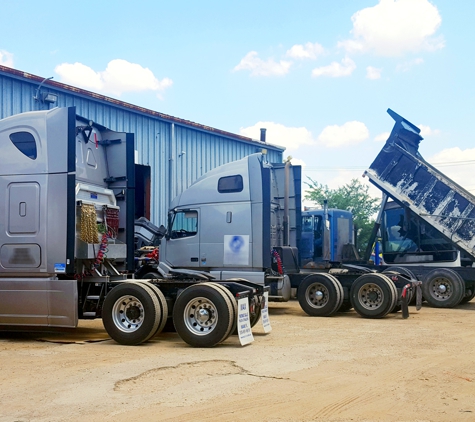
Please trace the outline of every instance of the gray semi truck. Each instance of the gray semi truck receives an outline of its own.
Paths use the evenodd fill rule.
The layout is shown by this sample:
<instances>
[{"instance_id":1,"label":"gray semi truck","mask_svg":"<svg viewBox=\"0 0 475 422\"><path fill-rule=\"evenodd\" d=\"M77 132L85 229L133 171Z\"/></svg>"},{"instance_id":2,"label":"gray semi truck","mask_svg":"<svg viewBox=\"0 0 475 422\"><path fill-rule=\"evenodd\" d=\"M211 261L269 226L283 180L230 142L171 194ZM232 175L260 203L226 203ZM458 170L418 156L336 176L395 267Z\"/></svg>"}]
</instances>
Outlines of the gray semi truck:
<instances>
[{"instance_id":1,"label":"gray semi truck","mask_svg":"<svg viewBox=\"0 0 475 422\"><path fill-rule=\"evenodd\" d=\"M340 310L354 308L363 317L380 318L392 311L407 298L406 294L418 282L397 271L381 274L379 270L356 265L323 270L300 268L298 247L302 233L301 222L301 168L287 163L268 163L265 154L257 153L237 161L223 165L208 172L176 198L170 206L166 235L161 239L159 259L142 266L137 273L137 277L165 277L177 268L206 271L218 280L231 279L244 279L269 288L269 301L289 301L293 289L297 289L297 296L302 309L308 314L314 316L329 316Z\"/></svg>"},{"instance_id":2,"label":"gray semi truck","mask_svg":"<svg viewBox=\"0 0 475 422\"><path fill-rule=\"evenodd\" d=\"M154 279L136 280L133 276L137 269L134 246L134 206L135 190L134 134L115 132L77 115L74 106L19 114L0 120L0 188L6 193L0 211L0 326L21 327L77 327L78 319L101 318L110 337L122 344L139 344L158 334L170 318L180 337L191 346L209 347L220 343L233 333L258 319L268 293L264 286L245 280L215 281L213 276L202 271L175 268ZM238 300L244 300L244 312L237 308Z\"/></svg>"}]
</instances>

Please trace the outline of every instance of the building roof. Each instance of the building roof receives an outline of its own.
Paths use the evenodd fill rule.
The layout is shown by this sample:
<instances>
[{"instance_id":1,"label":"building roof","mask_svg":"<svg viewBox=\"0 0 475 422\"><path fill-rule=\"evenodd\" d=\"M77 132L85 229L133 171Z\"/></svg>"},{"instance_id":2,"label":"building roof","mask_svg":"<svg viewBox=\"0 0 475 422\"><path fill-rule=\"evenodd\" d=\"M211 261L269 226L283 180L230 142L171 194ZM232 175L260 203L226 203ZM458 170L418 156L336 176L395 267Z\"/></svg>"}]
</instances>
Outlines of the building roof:
<instances>
[{"instance_id":1,"label":"building roof","mask_svg":"<svg viewBox=\"0 0 475 422\"><path fill-rule=\"evenodd\" d=\"M106 96L90 91L48 79L22 71L8 67L0 65L0 73L8 74L11 77L36 83L43 83L43 86L49 86L61 91L66 91L70 93L92 99L96 101L102 102L131 111L171 122L177 124L213 133L233 139L257 144L261 147L283 151L286 149L281 147L240 135L190 121L155 111L129 103Z\"/></svg>"}]
</instances>

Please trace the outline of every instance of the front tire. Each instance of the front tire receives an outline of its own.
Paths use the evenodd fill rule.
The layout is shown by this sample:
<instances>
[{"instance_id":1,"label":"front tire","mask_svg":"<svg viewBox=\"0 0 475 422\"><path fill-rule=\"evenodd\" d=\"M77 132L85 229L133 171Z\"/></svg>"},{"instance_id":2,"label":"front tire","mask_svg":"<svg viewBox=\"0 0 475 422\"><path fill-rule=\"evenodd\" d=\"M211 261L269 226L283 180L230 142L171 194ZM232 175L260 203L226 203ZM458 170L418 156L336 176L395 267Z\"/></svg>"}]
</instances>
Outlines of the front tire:
<instances>
[{"instance_id":1,"label":"front tire","mask_svg":"<svg viewBox=\"0 0 475 422\"><path fill-rule=\"evenodd\" d=\"M152 290L143 284L125 282L113 288L107 295L104 301L102 317L104 327L111 338L120 344L127 345L136 345L148 340L156 332L161 320L161 314L159 302Z\"/></svg>"},{"instance_id":2,"label":"front tire","mask_svg":"<svg viewBox=\"0 0 475 422\"><path fill-rule=\"evenodd\" d=\"M195 284L187 288L178 296L173 309L173 319L174 325L179 336L188 344L194 347L212 347L218 344L228 337L233 323L233 309L229 299L225 293L213 286L199 284Z\"/></svg>"},{"instance_id":3,"label":"front tire","mask_svg":"<svg viewBox=\"0 0 475 422\"><path fill-rule=\"evenodd\" d=\"M351 287L350 294L351 302L356 312L363 317L368 318L382 318L392 311L396 305L397 301L397 290L393 282L385 275L376 273L365 274L357 278L353 283Z\"/></svg>"}]
</instances>

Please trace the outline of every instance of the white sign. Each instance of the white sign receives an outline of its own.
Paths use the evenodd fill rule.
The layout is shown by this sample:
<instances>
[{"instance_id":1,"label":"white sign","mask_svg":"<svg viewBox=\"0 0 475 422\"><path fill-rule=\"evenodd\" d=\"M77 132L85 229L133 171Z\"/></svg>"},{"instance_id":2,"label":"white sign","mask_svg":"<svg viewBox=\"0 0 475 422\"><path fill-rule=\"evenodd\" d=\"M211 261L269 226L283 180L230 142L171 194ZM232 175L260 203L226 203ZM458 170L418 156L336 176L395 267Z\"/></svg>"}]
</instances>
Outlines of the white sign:
<instances>
[{"instance_id":1,"label":"white sign","mask_svg":"<svg viewBox=\"0 0 475 422\"><path fill-rule=\"evenodd\" d=\"M261 306L261 317L263 326L265 333L269 333L272 329L269 318L268 309L268 292L264 292L263 301L264 302Z\"/></svg>"},{"instance_id":2,"label":"white sign","mask_svg":"<svg viewBox=\"0 0 475 422\"><path fill-rule=\"evenodd\" d=\"M249 265L249 235L224 235L224 265Z\"/></svg>"},{"instance_id":3,"label":"white sign","mask_svg":"<svg viewBox=\"0 0 475 422\"><path fill-rule=\"evenodd\" d=\"M254 340L250 324L249 311L249 302L247 297L238 299L238 318L237 325L239 340L243 346L250 343Z\"/></svg>"}]
</instances>

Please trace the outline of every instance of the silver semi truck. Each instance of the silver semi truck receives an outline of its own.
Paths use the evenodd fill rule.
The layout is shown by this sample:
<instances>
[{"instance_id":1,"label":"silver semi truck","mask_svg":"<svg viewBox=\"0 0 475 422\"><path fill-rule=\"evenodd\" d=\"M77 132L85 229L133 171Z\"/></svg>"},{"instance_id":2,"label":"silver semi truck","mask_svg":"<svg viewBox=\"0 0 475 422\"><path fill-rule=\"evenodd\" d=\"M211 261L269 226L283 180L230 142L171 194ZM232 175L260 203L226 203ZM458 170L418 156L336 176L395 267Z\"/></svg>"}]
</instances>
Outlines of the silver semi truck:
<instances>
[{"instance_id":1,"label":"silver semi truck","mask_svg":"<svg viewBox=\"0 0 475 422\"><path fill-rule=\"evenodd\" d=\"M19 327L77 327L78 319L101 318L109 335L120 344L139 344L159 333L170 318L182 340L193 346L209 347L220 343L237 330L238 313L237 300L247 298L251 323L257 322L267 292L261 285L243 280L213 281L215 277L202 271L173 269L155 279L136 280L133 276L138 268L134 258L134 204L135 196L134 134L114 132L77 115L74 107L22 113L0 120L0 188L5 194L3 204L0 208L0 326Z\"/></svg>"},{"instance_id":2,"label":"silver semi truck","mask_svg":"<svg viewBox=\"0 0 475 422\"><path fill-rule=\"evenodd\" d=\"M268 163L264 154L257 153L237 161L223 165L206 173L172 202L169 212L167 232L160 245L159 261L150 262L140 268L136 277L165 277L177 268L205 271L219 280L232 279L245 279L270 289L269 301L288 301L291 297L292 288L296 289L299 302L304 311L313 316L329 316L340 310L347 310L353 307L361 316L371 318L382 318L401 304L407 290L413 289L412 280L399 272L381 275L379 270L355 265L328 270L300 268L298 247L302 233L301 222L301 168L287 163Z\"/></svg>"}]
</instances>

